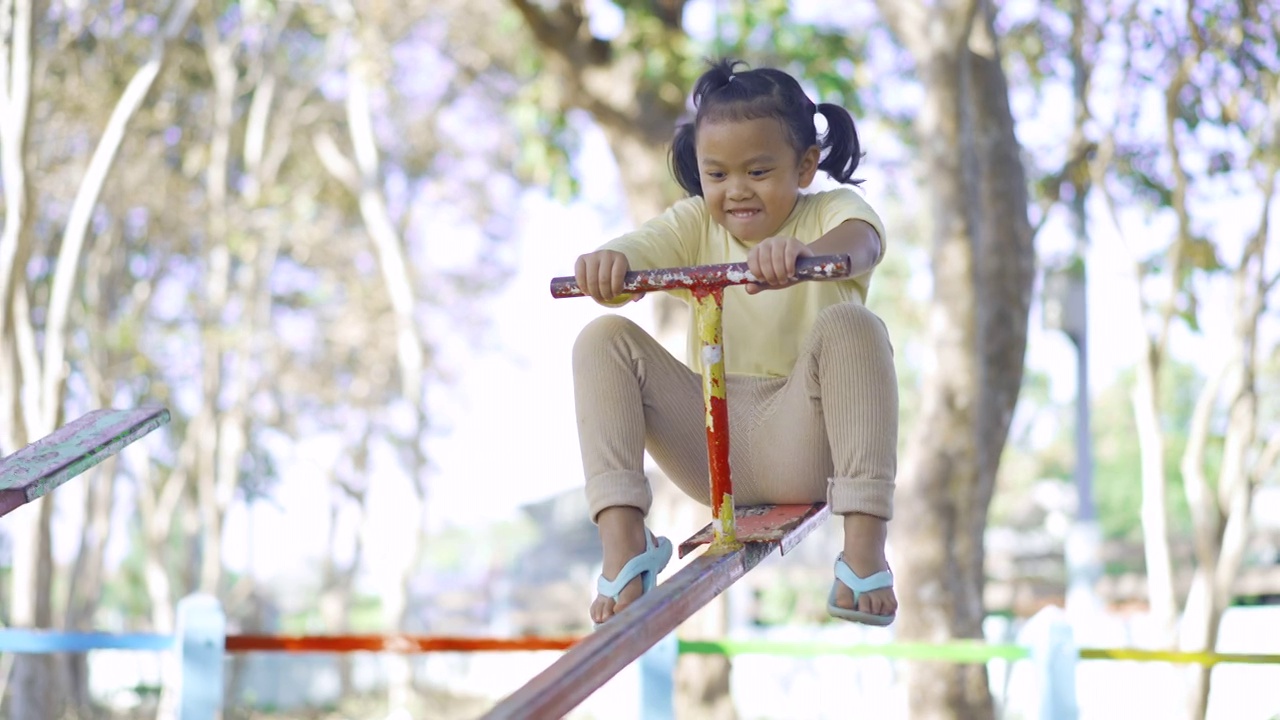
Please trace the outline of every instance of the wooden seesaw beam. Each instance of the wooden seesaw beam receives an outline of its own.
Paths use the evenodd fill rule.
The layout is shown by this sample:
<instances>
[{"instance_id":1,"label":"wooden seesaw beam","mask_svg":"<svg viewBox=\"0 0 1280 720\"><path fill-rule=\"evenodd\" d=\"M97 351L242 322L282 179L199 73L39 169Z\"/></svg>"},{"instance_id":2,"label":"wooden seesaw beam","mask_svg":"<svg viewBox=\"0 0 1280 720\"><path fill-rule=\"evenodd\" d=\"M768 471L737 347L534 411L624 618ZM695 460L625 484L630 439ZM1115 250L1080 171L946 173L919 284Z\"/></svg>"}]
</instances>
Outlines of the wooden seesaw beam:
<instances>
[{"instance_id":1,"label":"wooden seesaw beam","mask_svg":"<svg viewBox=\"0 0 1280 720\"><path fill-rule=\"evenodd\" d=\"M169 421L170 415L167 409L157 406L126 410L106 409L92 411L43 438L0 460L0 517L40 497L99 463Z\"/></svg>"}]
</instances>

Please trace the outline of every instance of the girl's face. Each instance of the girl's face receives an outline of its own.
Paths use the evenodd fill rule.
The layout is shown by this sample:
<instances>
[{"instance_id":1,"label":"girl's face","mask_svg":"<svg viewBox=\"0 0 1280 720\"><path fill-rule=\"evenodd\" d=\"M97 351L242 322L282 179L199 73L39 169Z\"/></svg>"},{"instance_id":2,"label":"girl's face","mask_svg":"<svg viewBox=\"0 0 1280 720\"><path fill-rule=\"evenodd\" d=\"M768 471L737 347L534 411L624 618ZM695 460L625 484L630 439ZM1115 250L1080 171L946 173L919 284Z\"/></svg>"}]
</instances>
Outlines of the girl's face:
<instances>
[{"instance_id":1,"label":"girl's face","mask_svg":"<svg viewBox=\"0 0 1280 720\"><path fill-rule=\"evenodd\" d=\"M807 187L813 180L819 159L819 148L811 147L799 158L791 145L781 122L772 117L748 120L704 122L698 126L695 146L704 199L713 219L738 239L746 243L756 243L773 236L787 219L795 205L800 189Z\"/></svg>"}]
</instances>

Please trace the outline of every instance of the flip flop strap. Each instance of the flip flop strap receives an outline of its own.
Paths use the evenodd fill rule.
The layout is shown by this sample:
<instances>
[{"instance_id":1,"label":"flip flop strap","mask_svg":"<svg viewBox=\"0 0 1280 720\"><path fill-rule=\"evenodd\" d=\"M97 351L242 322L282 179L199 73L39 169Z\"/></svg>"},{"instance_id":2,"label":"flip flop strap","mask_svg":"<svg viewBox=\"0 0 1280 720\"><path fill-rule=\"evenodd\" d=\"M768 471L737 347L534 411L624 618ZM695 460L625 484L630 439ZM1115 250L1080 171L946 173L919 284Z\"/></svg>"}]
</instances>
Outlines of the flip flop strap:
<instances>
[{"instance_id":1,"label":"flip flop strap","mask_svg":"<svg viewBox=\"0 0 1280 720\"><path fill-rule=\"evenodd\" d=\"M597 587L599 594L609 597L616 602L620 593L635 578L644 574L655 572L660 569L654 567L658 560L658 554L659 549L656 539L650 530L646 529L647 538L645 551L629 560L623 567L614 580L607 580L602 575L598 577Z\"/></svg>"},{"instance_id":2,"label":"flip flop strap","mask_svg":"<svg viewBox=\"0 0 1280 720\"><path fill-rule=\"evenodd\" d=\"M863 593L893 587L893 574L888 570L879 571L865 578L857 576L842 558L837 558L835 565L835 577L853 592L855 604Z\"/></svg>"}]
</instances>

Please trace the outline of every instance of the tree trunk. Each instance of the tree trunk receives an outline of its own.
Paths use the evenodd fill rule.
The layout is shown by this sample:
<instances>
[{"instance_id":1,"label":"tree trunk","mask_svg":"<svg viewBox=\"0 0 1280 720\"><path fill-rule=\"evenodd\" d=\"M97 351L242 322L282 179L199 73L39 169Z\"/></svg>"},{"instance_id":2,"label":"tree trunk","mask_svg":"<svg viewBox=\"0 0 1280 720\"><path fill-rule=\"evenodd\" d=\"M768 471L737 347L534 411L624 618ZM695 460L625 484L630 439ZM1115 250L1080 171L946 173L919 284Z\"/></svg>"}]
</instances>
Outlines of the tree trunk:
<instances>
[{"instance_id":1,"label":"tree trunk","mask_svg":"<svg viewBox=\"0 0 1280 720\"><path fill-rule=\"evenodd\" d=\"M363 542L366 532L366 524L369 516L366 505L367 493L364 488L351 487L338 479L335 474L331 479L331 491L330 523L319 607L320 616L327 632L341 635L350 632L350 617L353 594L352 590L363 555ZM351 562L344 569L337 566L340 515L344 504L342 495L354 502L358 515ZM345 697L352 689L352 664L348 655L344 654L338 657L340 697Z\"/></svg>"},{"instance_id":2,"label":"tree trunk","mask_svg":"<svg viewBox=\"0 0 1280 720\"><path fill-rule=\"evenodd\" d=\"M0 379L0 394L6 419L0 426L5 453L13 452L26 444L19 392L21 387L15 335L16 311L14 300L22 285L30 242L30 217L33 205L26 170L34 56L34 3L30 0L6 0L0 4L1 25L8 31L0 40L0 169L3 173L5 214L0 242L0 340L3 344L3 375Z\"/></svg>"},{"instance_id":3,"label":"tree trunk","mask_svg":"<svg viewBox=\"0 0 1280 720\"><path fill-rule=\"evenodd\" d=\"M35 538L35 542L24 546L22 542L16 543L12 574L13 592L11 623L16 627L53 628L53 614L51 593L53 568L50 538L50 528L55 496L48 495L8 516L17 522L19 513L26 515L26 523L12 522L15 537ZM51 719L61 716L64 697L60 667L53 655L22 654L15 658L9 685L9 708L12 718Z\"/></svg>"},{"instance_id":4,"label":"tree trunk","mask_svg":"<svg viewBox=\"0 0 1280 720\"><path fill-rule=\"evenodd\" d=\"M92 210L97 203L130 119L142 102L162 67L167 45L185 26L195 0L183 0L171 11L147 61L137 71L118 102L91 159L72 206L56 262L43 339L43 352L37 355L23 273L28 252L26 215L32 207L22 166L25 162L25 131L29 109L32 56L32 2L18 2L2 10L7 17L12 12L12 35L5 38L4 162L6 191L11 209L0 246L0 297L4 302L0 339L4 352L0 394L6 405L4 413L14 421L7 432L9 441L22 444L52 432L61 422L66 375L66 332ZM52 621L52 563L49 533L53 497L47 497L37 503L38 519L24 544L34 550L35 559L20 553L16 557L13 584L15 617L48 628ZM54 699L65 697L54 669L59 665L49 656L24 656L15 662L13 692L10 709L16 717L45 718L58 712ZM23 567L29 560L35 562L34 573ZM25 437L15 437L21 420ZM21 387L36 391L33 395L18 392ZM24 582L35 582L34 588L22 588ZM34 612L27 612L29 603L34 602Z\"/></svg>"},{"instance_id":5,"label":"tree trunk","mask_svg":"<svg viewBox=\"0 0 1280 720\"><path fill-rule=\"evenodd\" d=\"M104 558L111 527L111 516L116 485L116 457L105 461L86 478L85 522L81 530L80 548L70 574L66 598L66 629L74 631L88 631L93 629L93 619L104 584ZM90 717L93 711L88 691L88 668L86 654L70 654L66 657L69 700L80 717Z\"/></svg>"},{"instance_id":6,"label":"tree trunk","mask_svg":"<svg viewBox=\"0 0 1280 720\"><path fill-rule=\"evenodd\" d=\"M1034 269L1034 248L1027 213L1026 183L994 32L994 9L990 3L952 3L946 7L884 1L879 5L894 31L914 57L926 92L918 126L923 172L929 179L934 230L932 261L934 284L929 326L934 359L924 378L920 416L911 436L899 482L897 522L891 524L895 546L911 549L894 560L900 600L899 636L907 641L935 642L982 637L984 568L983 538L996 471L1020 387ZM985 666L915 663L907 671L911 712L915 718L971 718L994 717Z\"/></svg>"},{"instance_id":7,"label":"tree trunk","mask_svg":"<svg viewBox=\"0 0 1280 720\"><path fill-rule=\"evenodd\" d=\"M418 522L406 530L405 547L413 548L397 571L395 580L384 589L382 598L384 622L388 631L402 631L408 610L409 588L422 548L426 497L421 440L426 428L424 388L425 350L416 319L417 301L413 279L401 237L389 209L383 185L380 152L374 132L370 96L377 39L371 26L366 26L349 0L333 0L332 9L349 44L346 71L345 115L354 161L345 158L331 141L316 145L327 168L356 198L364 226L374 246L395 320L397 357L401 375L401 394L412 410L415 421L411 435L413 466L409 469L417 503L413 513ZM391 654L383 657L388 683L388 702L392 712L408 707L413 691L412 664L407 656ZM359 452L358 474L364 474L367 451L367 437Z\"/></svg>"},{"instance_id":8,"label":"tree trunk","mask_svg":"<svg viewBox=\"0 0 1280 720\"><path fill-rule=\"evenodd\" d=\"M105 581L105 553L112 527L111 519L117 484L118 458L113 456L86 476L84 523L81 527L80 548L70 572L65 602L66 614L65 627L70 630L91 631ZM109 319L115 306L119 277L113 272L122 266L118 232L103 234L86 261L84 290L86 307L93 309L84 317L84 329L90 339L90 350L83 366L91 397L97 407L110 407L115 385L104 375L112 360L111 352L100 339L106 337ZM89 718L99 715L90 698L87 654L65 655L69 701L78 717Z\"/></svg>"},{"instance_id":9,"label":"tree trunk","mask_svg":"<svg viewBox=\"0 0 1280 720\"><path fill-rule=\"evenodd\" d=\"M362 26L355 9L348 0L333 0L334 12L350 45L347 51L345 115L355 162L335 157L336 147L330 147L327 153L322 155L335 178L346 185L356 198L362 219L375 249L396 323L397 353L400 366L402 391L407 400L415 405L421 402L425 351L415 320L416 301L412 276L399 233L390 213L383 188L380 153L373 130L373 115L370 103L373 66L371 30Z\"/></svg>"},{"instance_id":10,"label":"tree trunk","mask_svg":"<svg viewBox=\"0 0 1280 720\"><path fill-rule=\"evenodd\" d=\"M34 59L34 3L29 0L7 0L0 4L0 26L7 31L0 40L0 150L5 198L5 216L0 245L0 349L0 398L5 421L0 423L4 454L14 452L30 442L31 407L23 401L24 373L32 371L29 355L32 341L25 286L26 259L30 251L30 217L33 206L26 170ZM52 498L45 497L11 515L8 522L15 546L10 583L10 622L17 627L51 627L50 589L52 569L49 527L53 505ZM39 719L54 716L58 689L52 656L20 655L15 657L6 687L10 713L15 717Z\"/></svg>"},{"instance_id":11,"label":"tree trunk","mask_svg":"<svg viewBox=\"0 0 1280 720\"><path fill-rule=\"evenodd\" d=\"M1140 513L1143 532L1143 547L1147 576L1150 613L1160 635L1169 637L1177 613L1168 530L1164 432L1160 427L1158 384L1161 363L1160 352L1152 342L1144 336L1143 349L1136 368L1136 382L1131 396L1135 419L1140 456L1142 496Z\"/></svg>"},{"instance_id":12,"label":"tree trunk","mask_svg":"<svg viewBox=\"0 0 1280 720\"><path fill-rule=\"evenodd\" d=\"M1232 604L1231 585L1242 564L1248 540L1253 483L1266 472L1267 452L1256 447L1259 425L1257 374L1259 324L1268 303L1269 284L1266 275L1270 207L1276 184L1276 168L1270 168L1262 185L1264 202L1261 219L1235 270L1236 292L1234 334L1235 349L1229 365L1234 382L1229 401L1222 459L1215 494L1204 475L1204 457L1210 426L1209 418L1219 390L1216 380L1207 385L1197 404L1182 465L1187 498L1192 510L1198 565L1181 626L1181 648L1193 651L1215 651L1223 612ZM1212 667L1194 667L1189 688L1188 717L1201 720L1207 716Z\"/></svg>"},{"instance_id":13,"label":"tree trunk","mask_svg":"<svg viewBox=\"0 0 1280 720\"><path fill-rule=\"evenodd\" d=\"M170 548L172 522L180 511L180 506L188 484L194 455L195 434L185 428L174 428L175 436L183 438L176 453L177 459L175 469L162 479L149 463L141 467L135 481L139 527L144 541L144 565L143 576L151 612L151 628L155 633L168 633L175 629L174 607L177 599L173 593L170 568L167 559L171 553Z\"/></svg>"}]
</instances>

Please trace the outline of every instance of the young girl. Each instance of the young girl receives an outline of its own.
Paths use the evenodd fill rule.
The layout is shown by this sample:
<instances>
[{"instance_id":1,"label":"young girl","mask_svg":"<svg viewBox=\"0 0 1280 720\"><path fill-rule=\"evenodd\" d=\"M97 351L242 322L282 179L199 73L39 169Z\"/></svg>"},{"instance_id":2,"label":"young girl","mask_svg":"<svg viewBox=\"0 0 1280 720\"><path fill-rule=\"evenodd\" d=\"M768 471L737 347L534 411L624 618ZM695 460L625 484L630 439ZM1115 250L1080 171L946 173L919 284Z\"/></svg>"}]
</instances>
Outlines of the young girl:
<instances>
[{"instance_id":1,"label":"young girl","mask_svg":"<svg viewBox=\"0 0 1280 720\"><path fill-rule=\"evenodd\" d=\"M673 174L689 196L639 228L576 260L575 275L579 286L599 303L615 307L627 301L622 284L627 271L746 261L759 284L725 289L723 333L733 486L737 505L826 502L844 521L844 551L837 559L828 610L835 617L877 625L892 623L897 607L884 550L896 470L898 402L891 344L882 321L864 307L870 275L883 256L884 227L873 209L851 188L804 194L819 169L849 185L862 153L853 121L847 110L832 104L815 105L792 76L772 68L738 71L739 61L720 60L697 81L693 94L696 119L677 129L671 152ZM584 327L574 347L575 400L589 507L603 544L603 571L590 615L599 624L650 589L672 554L669 540L654 537L644 525L653 496L642 467L645 448L681 491L709 506L709 477L697 334L689 334L689 367L677 360L639 327L621 316L607 315ZM848 253L853 264L849 280L791 284L797 257ZM826 118L826 134L817 137L815 115Z\"/></svg>"}]
</instances>

